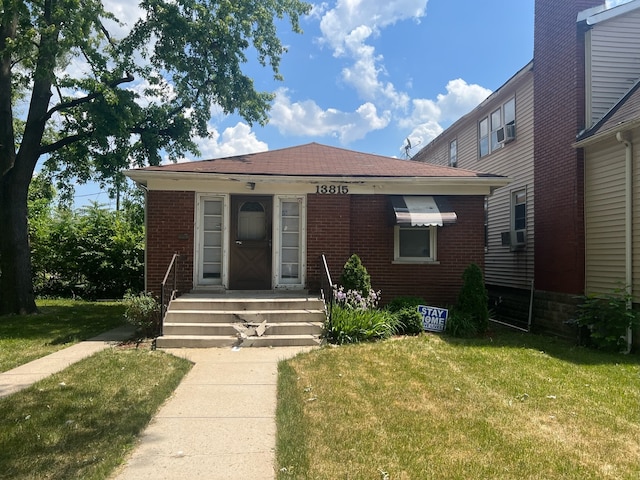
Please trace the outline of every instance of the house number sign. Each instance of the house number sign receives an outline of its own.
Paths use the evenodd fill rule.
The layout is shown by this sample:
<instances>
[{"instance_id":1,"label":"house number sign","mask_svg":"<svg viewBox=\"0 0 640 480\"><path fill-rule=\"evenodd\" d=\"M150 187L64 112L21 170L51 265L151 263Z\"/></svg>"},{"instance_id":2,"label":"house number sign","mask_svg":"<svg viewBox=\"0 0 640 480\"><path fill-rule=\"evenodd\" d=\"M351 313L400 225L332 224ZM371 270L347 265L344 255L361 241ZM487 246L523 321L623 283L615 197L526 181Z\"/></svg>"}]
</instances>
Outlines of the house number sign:
<instances>
[{"instance_id":1,"label":"house number sign","mask_svg":"<svg viewBox=\"0 0 640 480\"><path fill-rule=\"evenodd\" d=\"M348 186L344 185L328 185L316 185L316 194L341 194L343 195L348 194L349 190Z\"/></svg>"}]
</instances>

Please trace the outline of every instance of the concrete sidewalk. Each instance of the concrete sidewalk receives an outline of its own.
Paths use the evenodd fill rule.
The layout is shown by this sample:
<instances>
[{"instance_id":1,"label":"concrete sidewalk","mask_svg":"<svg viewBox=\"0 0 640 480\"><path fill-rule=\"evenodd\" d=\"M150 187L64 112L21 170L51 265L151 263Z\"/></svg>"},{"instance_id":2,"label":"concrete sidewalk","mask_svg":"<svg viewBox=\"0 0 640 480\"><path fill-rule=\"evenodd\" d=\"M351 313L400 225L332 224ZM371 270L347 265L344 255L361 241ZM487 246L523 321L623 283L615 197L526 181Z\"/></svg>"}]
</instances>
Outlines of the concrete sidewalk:
<instances>
[{"instance_id":1,"label":"concrete sidewalk","mask_svg":"<svg viewBox=\"0 0 640 480\"><path fill-rule=\"evenodd\" d=\"M137 480L141 478L167 479L248 480L275 479L275 417L278 362L314 347L278 347L273 348L248 348L170 349L166 351L194 362L194 366L170 398L161 408L142 435L137 446L126 463L112 478L119 480Z\"/></svg>"},{"instance_id":2,"label":"concrete sidewalk","mask_svg":"<svg viewBox=\"0 0 640 480\"><path fill-rule=\"evenodd\" d=\"M97 352L103 350L132 337L135 331L133 326L126 325L101 334L86 341L81 342L0 374L0 397L6 396L28 387L35 382L60 371L72 364Z\"/></svg>"}]
</instances>

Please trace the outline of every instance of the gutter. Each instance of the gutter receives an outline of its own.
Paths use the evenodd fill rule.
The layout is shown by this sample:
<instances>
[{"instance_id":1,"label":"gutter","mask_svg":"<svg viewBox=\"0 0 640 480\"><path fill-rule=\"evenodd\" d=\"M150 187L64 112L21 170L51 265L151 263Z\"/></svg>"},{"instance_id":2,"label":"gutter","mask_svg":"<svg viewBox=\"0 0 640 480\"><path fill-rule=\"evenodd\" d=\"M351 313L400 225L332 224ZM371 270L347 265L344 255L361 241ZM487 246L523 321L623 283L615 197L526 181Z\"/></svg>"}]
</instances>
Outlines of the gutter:
<instances>
[{"instance_id":1,"label":"gutter","mask_svg":"<svg viewBox=\"0 0 640 480\"><path fill-rule=\"evenodd\" d=\"M632 207L633 203L633 146L628 132L618 131L616 134L616 140L625 145L625 288L629 298L627 305L627 309L632 309L633 279L633 259L632 257L633 227ZM632 346L632 331L631 326L627 326L627 349L625 353L630 353Z\"/></svg>"}]
</instances>

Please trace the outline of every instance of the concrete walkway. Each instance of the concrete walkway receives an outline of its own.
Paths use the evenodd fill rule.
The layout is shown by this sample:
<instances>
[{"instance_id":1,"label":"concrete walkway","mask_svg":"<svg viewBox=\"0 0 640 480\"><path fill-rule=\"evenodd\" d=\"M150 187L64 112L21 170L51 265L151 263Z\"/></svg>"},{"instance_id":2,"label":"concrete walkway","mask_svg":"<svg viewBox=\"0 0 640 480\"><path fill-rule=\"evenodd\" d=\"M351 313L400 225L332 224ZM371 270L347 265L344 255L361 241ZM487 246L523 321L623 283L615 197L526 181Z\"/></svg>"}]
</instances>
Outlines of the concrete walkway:
<instances>
[{"instance_id":1,"label":"concrete walkway","mask_svg":"<svg viewBox=\"0 0 640 480\"><path fill-rule=\"evenodd\" d=\"M0 397L6 396L26 388L37 381L62 370L72 364L95 353L132 337L135 331L135 327L126 325L109 331L88 340L81 342L0 374Z\"/></svg>"},{"instance_id":2,"label":"concrete walkway","mask_svg":"<svg viewBox=\"0 0 640 480\"><path fill-rule=\"evenodd\" d=\"M137 480L141 478L167 479L248 480L275 479L274 461L276 425L275 421L277 375L277 365L280 360L292 357L302 351L307 351L314 347L277 347L273 348L249 348L169 349L165 351L194 362L194 366L170 398L162 407L142 435L137 446L126 463L112 478L119 480Z\"/></svg>"},{"instance_id":3,"label":"concrete walkway","mask_svg":"<svg viewBox=\"0 0 640 480\"><path fill-rule=\"evenodd\" d=\"M170 349L166 352L189 359L194 365L170 398L165 403L140 437L139 442L125 464L111 476L118 480L149 478L157 479L258 480L275 479L275 417L278 362L314 347L259 348L244 348ZM0 397L10 395L95 353L132 337L134 327L124 326L0 374Z\"/></svg>"}]
</instances>

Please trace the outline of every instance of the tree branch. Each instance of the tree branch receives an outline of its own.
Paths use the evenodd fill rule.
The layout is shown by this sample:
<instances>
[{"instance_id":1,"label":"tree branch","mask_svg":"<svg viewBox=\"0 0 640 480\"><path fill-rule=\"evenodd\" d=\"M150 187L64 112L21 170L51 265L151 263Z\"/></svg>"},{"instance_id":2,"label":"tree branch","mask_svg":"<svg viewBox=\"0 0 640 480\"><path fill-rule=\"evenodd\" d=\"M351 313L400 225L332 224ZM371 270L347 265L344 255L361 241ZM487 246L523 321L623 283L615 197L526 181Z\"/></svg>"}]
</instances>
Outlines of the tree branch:
<instances>
[{"instance_id":1,"label":"tree branch","mask_svg":"<svg viewBox=\"0 0 640 480\"><path fill-rule=\"evenodd\" d=\"M43 145L40 150L40 155L52 153L64 147L79 141L92 137L94 132L92 131L88 131L66 137L56 142L47 145Z\"/></svg>"},{"instance_id":2,"label":"tree branch","mask_svg":"<svg viewBox=\"0 0 640 480\"><path fill-rule=\"evenodd\" d=\"M68 102L61 103L55 106L47 112L45 119L49 119L57 112L90 102L95 99L101 96L103 92L95 92L93 93L81 98L78 98ZM136 79L132 75L127 73L126 77L121 78L107 84L108 87L113 88L124 83L132 82Z\"/></svg>"}]
</instances>

